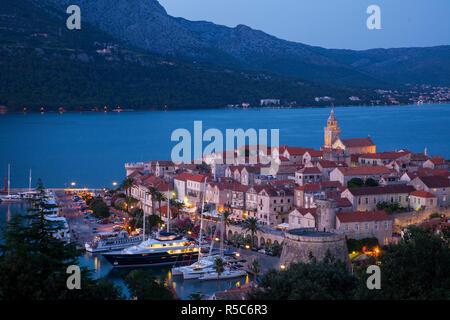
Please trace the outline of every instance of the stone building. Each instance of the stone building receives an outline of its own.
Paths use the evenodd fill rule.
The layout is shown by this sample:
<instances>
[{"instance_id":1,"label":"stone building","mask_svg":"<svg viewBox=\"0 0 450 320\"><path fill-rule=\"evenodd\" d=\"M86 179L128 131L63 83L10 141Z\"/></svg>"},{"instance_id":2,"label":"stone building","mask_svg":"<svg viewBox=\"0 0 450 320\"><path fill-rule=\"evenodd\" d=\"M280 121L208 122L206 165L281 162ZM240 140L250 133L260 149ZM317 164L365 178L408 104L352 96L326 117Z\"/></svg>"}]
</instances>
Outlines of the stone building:
<instances>
[{"instance_id":1,"label":"stone building","mask_svg":"<svg viewBox=\"0 0 450 320\"><path fill-rule=\"evenodd\" d=\"M366 187L358 188L348 188L341 193L341 197L347 198L352 204L354 210L359 211L371 211L376 210L376 205L381 202L393 203L397 203L401 206L407 208L409 205L409 194L415 190L413 187L404 185L391 185L389 186Z\"/></svg>"},{"instance_id":2,"label":"stone building","mask_svg":"<svg viewBox=\"0 0 450 320\"><path fill-rule=\"evenodd\" d=\"M393 228L393 222L389 215L382 211L353 212L343 211L336 214L336 228L339 233L345 234L347 238L358 239L369 238L373 237L377 238L380 244L387 244L391 241Z\"/></svg>"}]
</instances>

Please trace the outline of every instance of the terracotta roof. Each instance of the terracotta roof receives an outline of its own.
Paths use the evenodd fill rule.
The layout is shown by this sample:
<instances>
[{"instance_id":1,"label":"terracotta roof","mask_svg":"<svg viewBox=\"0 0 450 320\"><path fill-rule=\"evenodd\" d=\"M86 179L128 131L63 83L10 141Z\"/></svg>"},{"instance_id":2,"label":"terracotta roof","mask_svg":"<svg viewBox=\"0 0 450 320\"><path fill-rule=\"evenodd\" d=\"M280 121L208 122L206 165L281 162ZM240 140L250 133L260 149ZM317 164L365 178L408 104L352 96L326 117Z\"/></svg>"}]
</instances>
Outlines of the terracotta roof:
<instances>
[{"instance_id":1,"label":"terracotta roof","mask_svg":"<svg viewBox=\"0 0 450 320\"><path fill-rule=\"evenodd\" d=\"M417 190L412 192L411 191L410 195L413 196L425 198L436 198L436 196L428 192L421 190Z\"/></svg>"},{"instance_id":2,"label":"terracotta roof","mask_svg":"<svg viewBox=\"0 0 450 320\"><path fill-rule=\"evenodd\" d=\"M305 208L302 207L298 208L293 209L297 211L304 216L305 215L309 213L314 216L316 215L316 213L317 209L315 208Z\"/></svg>"},{"instance_id":3,"label":"terracotta roof","mask_svg":"<svg viewBox=\"0 0 450 320\"><path fill-rule=\"evenodd\" d=\"M181 173L174 178L176 180L182 181L186 181L194 175L192 174L187 172L183 172Z\"/></svg>"},{"instance_id":4,"label":"terracotta roof","mask_svg":"<svg viewBox=\"0 0 450 320\"><path fill-rule=\"evenodd\" d=\"M305 167L297 171L298 172L306 174L321 174L321 171L316 167Z\"/></svg>"},{"instance_id":5,"label":"terracotta roof","mask_svg":"<svg viewBox=\"0 0 450 320\"><path fill-rule=\"evenodd\" d=\"M388 174L392 171L391 170L383 166L363 166L359 167L339 167L336 169L342 172L344 176L359 175L377 175Z\"/></svg>"},{"instance_id":6,"label":"terracotta roof","mask_svg":"<svg viewBox=\"0 0 450 320\"><path fill-rule=\"evenodd\" d=\"M369 136L366 138L359 138L345 139L341 139L342 143L347 147L358 147L373 146L375 145Z\"/></svg>"},{"instance_id":7,"label":"terracotta roof","mask_svg":"<svg viewBox=\"0 0 450 320\"><path fill-rule=\"evenodd\" d=\"M346 198L339 198L337 197L333 199L336 200L337 209L338 208L352 207L353 206L351 202Z\"/></svg>"},{"instance_id":8,"label":"terracotta roof","mask_svg":"<svg viewBox=\"0 0 450 320\"><path fill-rule=\"evenodd\" d=\"M319 150L309 150L311 151L307 151L310 155L312 157L319 157L323 156L323 151Z\"/></svg>"},{"instance_id":9,"label":"terracotta roof","mask_svg":"<svg viewBox=\"0 0 450 320\"><path fill-rule=\"evenodd\" d=\"M395 151L391 151L393 152L383 152L375 153L363 154L359 155L359 158L370 159L382 159L386 160L391 159L396 159L404 156L410 153L411 152L407 152L403 151L401 152Z\"/></svg>"},{"instance_id":10,"label":"terracotta roof","mask_svg":"<svg viewBox=\"0 0 450 320\"><path fill-rule=\"evenodd\" d=\"M391 219L388 214L384 211L368 211L364 212L354 211L341 211L336 213L337 218L338 218L341 223L355 222L382 221L391 220Z\"/></svg>"},{"instance_id":11,"label":"terracotta roof","mask_svg":"<svg viewBox=\"0 0 450 320\"><path fill-rule=\"evenodd\" d=\"M206 182L208 180L209 176L200 174L195 174L190 176L187 180L197 182L204 182L206 178Z\"/></svg>"},{"instance_id":12,"label":"terracotta roof","mask_svg":"<svg viewBox=\"0 0 450 320\"><path fill-rule=\"evenodd\" d=\"M442 176L424 176L418 178L429 188L443 188L450 187L450 179L446 178Z\"/></svg>"},{"instance_id":13,"label":"terracotta roof","mask_svg":"<svg viewBox=\"0 0 450 320\"><path fill-rule=\"evenodd\" d=\"M445 159L443 158L435 158L433 159L429 159L429 162L430 160L433 164L437 165L440 165L445 164Z\"/></svg>"},{"instance_id":14,"label":"terracotta roof","mask_svg":"<svg viewBox=\"0 0 450 320\"><path fill-rule=\"evenodd\" d=\"M314 151L314 149L312 148L294 147L286 146L286 149L290 155L302 155L306 153L308 151Z\"/></svg>"},{"instance_id":15,"label":"terracotta roof","mask_svg":"<svg viewBox=\"0 0 450 320\"><path fill-rule=\"evenodd\" d=\"M326 168L343 167L347 167L347 165L345 162L339 161L320 160L319 160L317 162L322 168Z\"/></svg>"},{"instance_id":16,"label":"terracotta roof","mask_svg":"<svg viewBox=\"0 0 450 320\"><path fill-rule=\"evenodd\" d=\"M415 190L414 187L405 185L389 185L385 186L368 187L356 188L348 188L351 194L355 196L368 195L391 194L396 194L405 193L409 194Z\"/></svg>"},{"instance_id":17,"label":"terracotta roof","mask_svg":"<svg viewBox=\"0 0 450 320\"><path fill-rule=\"evenodd\" d=\"M429 158L423 153L412 153L411 156L411 161L425 161Z\"/></svg>"}]
</instances>

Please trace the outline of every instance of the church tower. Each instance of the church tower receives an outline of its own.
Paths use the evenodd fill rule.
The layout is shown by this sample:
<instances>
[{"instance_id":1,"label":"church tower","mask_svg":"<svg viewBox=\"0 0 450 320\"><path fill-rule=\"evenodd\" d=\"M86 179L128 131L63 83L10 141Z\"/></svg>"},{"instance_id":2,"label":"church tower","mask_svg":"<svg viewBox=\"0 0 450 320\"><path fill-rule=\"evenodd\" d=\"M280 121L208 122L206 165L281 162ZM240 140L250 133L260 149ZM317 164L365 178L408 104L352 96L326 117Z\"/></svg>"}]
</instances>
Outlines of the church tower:
<instances>
[{"instance_id":1,"label":"church tower","mask_svg":"<svg viewBox=\"0 0 450 320\"><path fill-rule=\"evenodd\" d=\"M327 125L324 129L324 147L331 147L336 140L340 138L340 134L341 128L337 126L337 119L334 114L334 109L332 109L327 121Z\"/></svg>"}]
</instances>

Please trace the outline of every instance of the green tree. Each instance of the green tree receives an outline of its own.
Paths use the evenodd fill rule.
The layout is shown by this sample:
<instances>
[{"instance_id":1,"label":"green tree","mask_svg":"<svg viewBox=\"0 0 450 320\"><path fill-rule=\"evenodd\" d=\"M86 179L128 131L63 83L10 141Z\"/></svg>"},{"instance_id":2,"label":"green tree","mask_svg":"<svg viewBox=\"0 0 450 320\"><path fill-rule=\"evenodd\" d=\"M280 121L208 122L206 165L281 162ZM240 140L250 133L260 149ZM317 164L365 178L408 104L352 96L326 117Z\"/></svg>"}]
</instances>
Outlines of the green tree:
<instances>
[{"instance_id":1,"label":"green tree","mask_svg":"<svg viewBox=\"0 0 450 320\"><path fill-rule=\"evenodd\" d=\"M125 191L126 196L129 197L131 196L131 189L134 185L134 179L132 178L127 178L121 183L120 188Z\"/></svg>"},{"instance_id":2,"label":"green tree","mask_svg":"<svg viewBox=\"0 0 450 320\"><path fill-rule=\"evenodd\" d=\"M374 187L379 185L377 181L372 178L369 178L365 180L364 185L367 187Z\"/></svg>"},{"instance_id":3,"label":"green tree","mask_svg":"<svg viewBox=\"0 0 450 320\"><path fill-rule=\"evenodd\" d=\"M156 195L158 191L157 190L155 187L150 186L149 188L148 186L148 191L146 193L148 196L149 194L151 198L152 208L152 213L155 214L155 206L154 204ZM160 215L161 217L161 214Z\"/></svg>"},{"instance_id":4,"label":"green tree","mask_svg":"<svg viewBox=\"0 0 450 320\"><path fill-rule=\"evenodd\" d=\"M281 271L275 270L271 270L262 276L259 287L264 290L257 290L252 291L249 296L250 299L265 300L342 300L351 299L356 291L359 283L357 278L348 271L346 265L327 256L321 262L317 262L316 259L312 259L311 263L296 263L292 264L285 270Z\"/></svg>"},{"instance_id":5,"label":"green tree","mask_svg":"<svg viewBox=\"0 0 450 320\"><path fill-rule=\"evenodd\" d=\"M349 188L359 188L364 186L364 181L362 179L358 178L352 178L352 179L348 181L347 186Z\"/></svg>"},{"instance_id":6,"label":"green tree","mask_svg":"<svg viewBox=\"0 0 450 320\"><path fill-rule=\"evenodd\" d=\"M163 281L156 279L152 272L145 270L140 269L131 271L126 277L124 281L132 297L135 297L139 300L173 300L174 298L170 290L164 285Z\"/></svg>"},{"instance_id":7,"label":"green tree","mask_svg":"<svg viewBox=\"0 0 450 320\"><path fill-rule=\"evenodd\" d=\"M225 270L225 263L223 259L221 258L216 258L214 261L214 265L213 267L217 274L217 278L219 279L221 275Z\"/></svg>"},{"instance_id":8,"label":"green tree","mask_svg":"<svg viewBox=\"0 0 450 320\"><path fill-rule=\"evenodd\" d=\"M167 200L166 196L162 193L158 191L155 194L155 199L158 203L160 215L161 219L162 217L161 206L162 202L163 202Z\"/></svg>"},{"instance_id":9,"label":"green tree","mask_svg":"<svg viewBox=\"0 0 450 320\"><path fill-rule=\"evenodd\" d=\"M450 253L448 233L448 229L444 229L443 234L436 234L427 230L410 226L398 244L391 244L383 247L379 257L381 272L381 290L368 290L364 287L365 281L364 278L358 297L362 299L367 299L371 298L378 299L400 300L411 299L415 300L436 299L450 299Z\"/></svg>"},{"instance_id":10,"label":"green tree","mask_svg":"<svg viewBox=\"0 0 450 320\"><path fill-rule=\"evenodd\" d=\"M253 242L254 236L260 228L259 223L257 218L252 217L247 219L243 222L243 228L245 232L250 232L251 234L251 240L252 246L254 245Z\"/></svg>"},{"instance_id":11,"label":"green tree","mask_svg":"<svg viewBox=\"0 0 450 320\"><path fill-rule=\"evenodd\" d=\"M260 273L260 265L257 259L254 259L251 264L251 270L256 279L257 281Z\"/></svg>"},{"instance_id":12,"label":"green tree","mask_svg":"<svg viewBox=\"0 0 450 320\"><path fill-rule=\"evenodd\" d=\"M122 298L121 290L106 279L97 280L93 278L92 272L86 268L80 266L81 276L81 290L68 290L67 285L67 268L72 265L78 265L78 260L82 252L76 250L75 243L68 243L55 238L54 235L61 230L61 225L45 219L45 205L43 189L38 188L41 192L31 205L30 211L26 214L15 214L9 222L0 228L0 247L0 300L46 300L87 299L105 300Z\"/></svg>"}]
</instances>

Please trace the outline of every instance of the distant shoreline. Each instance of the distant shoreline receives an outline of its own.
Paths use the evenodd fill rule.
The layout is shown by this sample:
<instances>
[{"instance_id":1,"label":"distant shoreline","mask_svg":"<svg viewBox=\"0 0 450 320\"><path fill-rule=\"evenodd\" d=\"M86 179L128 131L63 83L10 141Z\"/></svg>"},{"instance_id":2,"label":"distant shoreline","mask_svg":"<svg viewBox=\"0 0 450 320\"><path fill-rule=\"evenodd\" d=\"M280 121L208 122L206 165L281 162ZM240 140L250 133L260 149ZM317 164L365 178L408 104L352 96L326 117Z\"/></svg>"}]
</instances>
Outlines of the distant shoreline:
<instances>
[{"instance_id":1,"label":"distant shoreline","mask_svg":"<svg viewBox=\"0 0 450 320\"><path fill-rule=\"evenodd\" d=\"M7 114L28 114L51 113L57 113L61 114L66 113L108 113L139 112L143 111L166 112L180 111L199 110L222 110L226 109L233 110L251 110L274 109L301 109L324 108L366 107L402 107L422 105L445 104L450 104L450 101L446 102L426 103L416 104L418 103L405 104L399 104L357 105L340 105L332 106L334 105L320 106L285 106L247 107L197 107L187 108L189 107L171 109L169 108L165 110L163 109L148 108L144 109L135 109L107 110L108 111L100 110L68 110L60 111L56 110L42 111L0 111L0 115Z\"/></svg>"}]
</instances>

